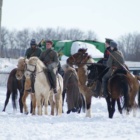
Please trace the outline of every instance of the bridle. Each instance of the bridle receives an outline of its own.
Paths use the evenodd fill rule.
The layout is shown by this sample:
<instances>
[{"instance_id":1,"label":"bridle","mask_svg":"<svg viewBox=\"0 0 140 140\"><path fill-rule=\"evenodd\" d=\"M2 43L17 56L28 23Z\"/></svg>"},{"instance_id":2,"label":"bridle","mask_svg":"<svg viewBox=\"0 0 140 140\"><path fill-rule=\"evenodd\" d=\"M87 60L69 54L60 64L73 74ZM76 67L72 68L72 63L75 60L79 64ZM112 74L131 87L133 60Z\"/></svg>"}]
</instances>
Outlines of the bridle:
<instances>
[{"instance_id":1,"label":"bridle","mask_svg":"<svg viewBox=\"0 0 140 140\"><path fill-rule=\"evenodd\" d=\"M36 72L37 68L36 64L37 64L37 61L36 63L35 65L31 64L26 64L25 67L25 71L27 71L31 73L31 77L32 76L36 77L36 75L43 72L43 70L39 71L40 72ZM27 65L30 66L34 67L34 70L30 70L27 66Z\"/></svg>"}]
</instances>

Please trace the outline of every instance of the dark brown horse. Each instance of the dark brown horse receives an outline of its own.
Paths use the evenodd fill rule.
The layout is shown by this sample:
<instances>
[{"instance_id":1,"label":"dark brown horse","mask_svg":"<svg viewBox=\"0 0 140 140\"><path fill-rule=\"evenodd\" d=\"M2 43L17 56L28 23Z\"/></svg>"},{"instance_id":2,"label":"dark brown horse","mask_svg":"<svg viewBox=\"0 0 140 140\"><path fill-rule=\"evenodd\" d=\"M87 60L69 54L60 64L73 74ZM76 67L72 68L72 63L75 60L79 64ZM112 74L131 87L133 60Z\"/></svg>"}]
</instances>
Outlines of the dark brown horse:
<instances>
[{"instance_id":1,"label":"dark brown horse","mask_svg":"<svg viewBox=\"0 0 140 140\"><path fill-rule=\"evenodd\" d=\"M119 103L121 97L125 98L124 99L123 108L125 108L127 110L127 114L129 113L130 109L134 109L132 110L135 111L136 107L135 98L136 95L139 91L139 86L138 82L137 77L134 76L129 73L128 71L122 69L120 70L116 70L111 77L108 82L108 95L109 95L106 99L108 108L109 116L109 118L113 118L113 115L115 111L115 101L117 101ZM88 67L88 68L90 71L88 78L90 79L89 82L95 82L98 80L102 81L101 80L103 76L106 72L105 71L107 70L106 66L105 66L101 64L94 64ZM121 109L120 106L118 106L119 110ZM134 113L133 115L135 116L135 112L132 113Z\"/></svg>"},{"instance_id":2,"label":"dark brown horse","mask_svg":"<svg viewBox=\"0 0 140 140\"><path fill-rule=\"evenodd\" d=\"M7 89L6 98L3 110L4 112L6 109L6 107L9 101L10 95L12 95L12 101L13 109L16 110L17 108L16 99L17 101L18 92L18 90L20 95L19 100L20 111L22 114L23 110L22 97L23 96L22 85L22 80L17 80L16 75L15 77L17 70L17 68L16 68L12 70L9 75L7 83Z\"/></svg>"},{"instance_id":3,"label":"dark brown horse","mask_svg":"<svg viewBox=\"0 0 140 140\"><path fill-rule=\"evenodd\" d=\"M86 102L86 117L91 117L91 105L92 95L94 95L93 91L92 91L91 87L88 87L87 84L87 65L84 63L94 63L94 60L86 53L86 49L80 49L78 52L67 59L67 63L71 66L75 65L79 68L77 68L77 73L79 80L79 85L80 93L82 93L85 98Z\"/></svg>"}]
</instances>

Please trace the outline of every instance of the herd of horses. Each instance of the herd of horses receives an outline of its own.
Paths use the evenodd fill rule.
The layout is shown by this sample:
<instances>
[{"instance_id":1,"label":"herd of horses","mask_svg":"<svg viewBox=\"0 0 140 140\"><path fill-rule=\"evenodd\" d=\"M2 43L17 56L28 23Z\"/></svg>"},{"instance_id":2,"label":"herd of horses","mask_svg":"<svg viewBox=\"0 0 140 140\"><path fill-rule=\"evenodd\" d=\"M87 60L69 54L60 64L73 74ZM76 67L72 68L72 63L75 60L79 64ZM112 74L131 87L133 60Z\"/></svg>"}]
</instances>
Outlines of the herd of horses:
<instances>
[{"instance_id":1,"label":"herd of horses","mask_svg":"<svg viewBox=\"0 0 140 140\"><path fill-rule=\"evenodd\" d=\"M26 99L29 94L31 97L31 112L34 116L36 113L36 107L37 109L37 114L40 115L45 114L46 116L48 113L48 103L50 104L51 110L51 115L61 115L63 111L62 110L63 101L62 97L63 89L63 79L61 75L57 73L57 94L54 94L49 81L47 73L47 68L39 58L35 57L32 57L28 59L20 58L18 62L17 68L13 69L10 74L7 83L7 89L6 98L3 111L5 111L7 105L11 94L12 96L12 103L14 111L17 107L16 103L18 92L19 90L20 96L19 100L20 112L23 113L28 114L28 108L26 104ZM140 105L140 85L139 83L140 77L132 74L127 70L123 69L119 70L118 68L112 75L108 81L108 95L105 99L107 103L107 107L109 116L109 118L113 118L115 110L115 103L117 102L119 111L122 115L122 110L125 109L127 114L133 109L133 116L136 116L136 110ZM95 90L97 83L102 83L102 78L108 70L107 66L102 64L94 63L94 61L88 54L86 49L79 49L78 52L71 56L67 60L67 64L71 66L71 67L75 67L77 72L79 89L83 96L85 101L86 107L86 117L91 117L91 107L92 99L95 95ZM35 93L32 93L32 82L34 87ZM101 88L99 95L102 95L102 90ZM42 107L44 107L44 113L42 111ZM123 99L123 104L121 103ZM34 79L34 82L31 80Z\"/></svg>"}]
</instances>

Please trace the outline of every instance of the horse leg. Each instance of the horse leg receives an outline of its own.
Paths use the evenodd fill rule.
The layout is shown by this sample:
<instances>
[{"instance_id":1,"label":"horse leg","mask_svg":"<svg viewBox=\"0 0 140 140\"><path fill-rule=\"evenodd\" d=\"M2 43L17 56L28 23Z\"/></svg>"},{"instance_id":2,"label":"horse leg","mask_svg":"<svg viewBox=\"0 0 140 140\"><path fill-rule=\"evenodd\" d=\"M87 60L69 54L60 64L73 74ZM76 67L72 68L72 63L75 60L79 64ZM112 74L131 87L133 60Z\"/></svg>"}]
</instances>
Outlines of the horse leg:
<instances>
[{"instance_id":1,"label":"horse leg","mask_svg":"<svg viewBox=\"0 0 140 140\"><path fill-rule=\"evenodd\" d=\"M50 101L51 111L51 115L54 115L54 112L55 104L53 100L53 94L55 93L51 93L49 100Z\"/></svg>"},{"instance_id":2,"label":"horse leg","mask_svg":"<svg viewBox=\"0 0 140 140\"><path fill-rule=\"evenodd\" d=\"M26 99L28 95L28 93L25 89L24 92L24 93L22 97L22 101L25 114L28 114L28 109L26 103Z\"/></svg>"},{"instance_id":3,"label":"horse leg","mask_svg":"<svg viewBox=\"0 0 140 140\"><path fill-rule=\"evenodd\" d=\"M62 106L64 106L64 101L66 92L66 88L64 91L63 89L62 96ZM64 112L62 107L62 114Z\"/></svg>"},{"instance_id":4,"label":"horse leg","mask_svg":"<svg viewBox=\"0 0 140 140\"><path fill-rule=\"evenodd\" d=\"M22 101L23 93L21 90L20 93L19 103L20 109L20 113L23 113L23 105Z\"/></svg>"},{"instance_id":5,"label":"horse leg","mask_svg":"<svg viewBox=\"0 0 140 140\"><path fill-rule=\"evenodd\" d=\"M137 105L136 102L134 102L133 109L133 117L137 117L136 116Z\"/></svg>"},{"instance_id":6,"label":"horse leg","mask_svg":"<svg viewBox=\"0 0 140 140\"><path fill-rule=\"evenodd\" d=\"M49 100L48 97L45 97L44 103L45 107L45 115L48 115L48 104Z\"/></svg>"},{"instance_id":7,"label":"horse leg","mask_svg":"<svg viewBox=\"0 0 140 140\"><path fill-rule=\"evenodd\" d=\"M109 118L111 118L111 111L112 107L109 95L106 99L105 97L107 104L108 111L109 115Z\"/></svg>"},{"instance_id":8,"label":"horse leg","mask_svg":"<svg viewBox=\"0 0 140 140\"><path fill-rule=\"evenodd\" d=\"M36 96L37 106L38 109L37 112L38 115L42 115L42 109L41 100L41 96Z\"/></svg>"},{"instance_id":9,"label":"horse leg","mask_svg":"<svg viewBox=\"0 0 140 140\"><path fill-rule=\"evenodd\" d=\"M86 117L91 117L91 102L92 96L88 95L90 96L87 96L85 97L86 101L86 110L87 108L86 113Z\"/></svg>"},{"instance_id":10,"label":"horse leg","mask_svg":"<svg viewBox=\"0 0 140 140\"><path fill-rule=\"evenodd\" d=\"M6 98L3 110L4 112L9 101L10 95L11 93L9 89L8 89L6 94Z\"/></svg>"},{"instance_id":11,"label":"horse leg","mask_svg":"<svg viewBox=\"0 0 140 140\"><path fill-rule=\"evenodd\" d=\"M32 108L32 115L35 115L36 102L35 94L33 93L31 93L31 98L32 102L31 100L32 106L31 104Z\"/></svg>"},{"instance_id":12,"label":"horse leg","mask_svg":"<svg viewBox=\"0 0 140 140\"><path fill-rule=\"evenodd\" d=\"M119 109L120 114L122 114L122 109L120 101L120 97L118 100L117 98L118 111Z\"/></svg>"},{"instance_id":13,"label":"horse leg","mask_svg":"<svg viewBox=\"0 0 140 140\"><path fill-rule=\"evenodd\" d=\"M61 115L62 113L62 95L63 94L59 93L59 90L56 96L56 115Z\"/></svg>"},{"instance_id":14,"label":"horse leg","mask_svg":"<svg viewBox=\"0 0 140 140\"><path fill-rule=\"evenodd\" d=\"M33 104L31 99L30 106L30 113L34 112L33 111ZM31 92L31 94L32 94L32 93Z\"/></svg>"},{"instance_id":15,"label":"horse leg","mask_svg":"<svg viewBox=\"0 0 140 140\"><path fill-rule=\"evenodd\" d=\"M112 119L115 111L115 101L116 103L115 99L112 99L112 106L110 119L111 117Z\"/></svg>"},{"instance_id":16,"label":"horse leg","mask_svg":"<svg viewBox=\"0 0 140 140\"><path fill-rule=\"evenodd\" d=\"M12 99L13 111L15 112L17 109L17 102L16 104L17 100L17 95L18 93L16 88L14 91L13 89L12 95Z\"/></svg>"}]
</instances>

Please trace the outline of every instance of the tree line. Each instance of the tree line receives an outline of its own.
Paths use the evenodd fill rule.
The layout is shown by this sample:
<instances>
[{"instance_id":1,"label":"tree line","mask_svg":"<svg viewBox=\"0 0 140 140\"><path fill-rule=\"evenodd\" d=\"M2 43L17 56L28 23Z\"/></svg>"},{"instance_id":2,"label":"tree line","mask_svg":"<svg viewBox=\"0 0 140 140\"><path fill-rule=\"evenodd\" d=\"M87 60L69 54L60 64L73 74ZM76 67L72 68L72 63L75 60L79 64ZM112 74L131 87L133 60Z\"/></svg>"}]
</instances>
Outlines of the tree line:
<instances>
[{"instance_id":1,"label":"tree line","mask_svg":"<svg viewBox=\"0 0 140 140\"><path fill-rule=\"evenodd\" d=\"M33 38L35 38L38 43L43 39L56 40L92 40L99 41L97 35L94 31L89 31L85 32L81 30L76 28L68 29L57 27L59 28L45 28L47 29L40 28L36 30L24 29L19 31L15 30L13 30L11 31L4 27L2 27L1 32L1 40L0 57L6 57L15 58L19 58L20 56L24 56L24 54L27 48L29 47L30 41ZM125 60L130 61L140 61L140 33L130 33L119 37L118 41L118 47L123 53L125 57Z\"/></svg>"}]
</instances>

